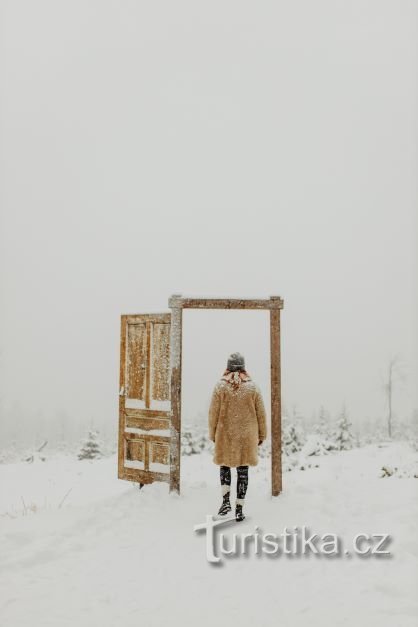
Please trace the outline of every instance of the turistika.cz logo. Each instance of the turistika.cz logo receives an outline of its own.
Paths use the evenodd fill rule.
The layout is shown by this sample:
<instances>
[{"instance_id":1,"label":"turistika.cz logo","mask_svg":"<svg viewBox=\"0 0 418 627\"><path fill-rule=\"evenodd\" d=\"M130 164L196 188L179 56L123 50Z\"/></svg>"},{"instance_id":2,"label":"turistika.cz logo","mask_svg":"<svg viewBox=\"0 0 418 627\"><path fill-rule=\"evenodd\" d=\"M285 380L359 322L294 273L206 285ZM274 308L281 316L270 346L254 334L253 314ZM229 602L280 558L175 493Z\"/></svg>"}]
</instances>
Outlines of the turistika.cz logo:
<instances>
[{"instance_id":1,"label":"turistika.cz logo","mask_svg":"<svg viewBox=\"0 0 418 627\"><path fill-rule=\"evenodd\" d=\"M311 534L306 526L294 527L290 530L285 526L282 533L263 533L256 525L253 533L234 534L227 536L221 532L217 532L217 527L232 521L228 520L217 519L212 515L206 515L206 522L194 526L194 532L206 532L206 557L208 562L215 563L221 562L223 556L234 556L254 554L259 556L263 555L279 557L283 555L288 556L306 556L310 554L329 556L343 556L350 557L354 555L363 557L376 556L391 556L390 551L386 550L391 538L390 534L374 533L370 534L358 533L353 537L350 550L343 547L342 539L333 533L326 533L319 535L315 533Z\"/></svg>"}]
</instances>

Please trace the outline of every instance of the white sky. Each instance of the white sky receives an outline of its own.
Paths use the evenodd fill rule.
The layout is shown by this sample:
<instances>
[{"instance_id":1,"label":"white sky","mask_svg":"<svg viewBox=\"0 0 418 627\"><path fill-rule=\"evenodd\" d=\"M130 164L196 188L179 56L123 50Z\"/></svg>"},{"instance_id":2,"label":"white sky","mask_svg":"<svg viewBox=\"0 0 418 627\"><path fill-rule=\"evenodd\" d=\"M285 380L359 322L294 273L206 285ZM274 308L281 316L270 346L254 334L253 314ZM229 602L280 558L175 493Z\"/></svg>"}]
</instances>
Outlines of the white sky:
<instances>
[{"instance_id":1,"label":"white sky","mask_svg":"<svg viewBox=\"0 0 418 627\"><path fill-rule=\"evenodd\" d=\"M408 378L395 396L395 410L402 416L418 406L417 261L417 2L405 1L185 2L15 0L1 3L0 104L1 246L1 402L6 408L18 399L23 409L51 416L63 408L76 417L117 424L119 315L166 310L170 294L242 297L280 295L286 300L282 316L283 393L285 404L309 415L322 404L337 412L345 399L354 420L377 416L384 410L380 376L392 352L401 353ZM268 394L268 315L261 312L189 312L185 313L184 362L184 411L188 417L205 410L211 389L232 349L245 353L249 370Z\"/></svg>"}]
</instances>

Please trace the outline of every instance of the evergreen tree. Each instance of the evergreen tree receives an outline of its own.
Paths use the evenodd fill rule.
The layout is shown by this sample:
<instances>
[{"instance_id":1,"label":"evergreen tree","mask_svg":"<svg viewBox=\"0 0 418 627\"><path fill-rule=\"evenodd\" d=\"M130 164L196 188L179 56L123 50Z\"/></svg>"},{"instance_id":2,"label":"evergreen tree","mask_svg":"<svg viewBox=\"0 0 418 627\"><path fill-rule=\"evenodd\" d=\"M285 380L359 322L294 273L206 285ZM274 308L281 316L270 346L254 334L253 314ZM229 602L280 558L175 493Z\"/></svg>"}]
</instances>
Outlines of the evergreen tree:
<instances>
[{"instance_id":1,"label":"evergreen tree","mask_svg":"<svg viewBox=\"0 0 418 627\"><path fill-rule=\"evenodd\" d=\"M282 435L282 454L290 456L298 452L302 449L305 440L302 427L299 419L295 420L290 420L284 416L283 422Z\"/></svg>"},{"instance_id":2,"label":"evergreen tree","mask_svg":"<svg viewBox=\"0 0 418 627\"><path fill-rule=\"evenodd\" d=\"M207 428L205 424L204 427L201 423L197 422L197 424L187 425L181 434L181 455L189 455L198 454L205 450L211 450L212 444L209 440L207 433Z\"/></svg>"},{"instance_id":3,"label":"evergreen tree","mask_svg":"<svg viewBox=\"0 0 418 627\"><path fill-rule=\"evenodd\" d=\"M321 405L319 412L319 417L317 422L314 427L314 433L324 438L329 438L329 415L325 408Z\"/></svg>"},{"instance_id":4,"label":"evergreen tree","mask_svg":"<svg viewBox=\"0 0 418 627\"><path fill-rule=\"evenodd\" d=\"M335 449L330 432L329 414L322 404L319 411L319 416L311 434L307 438L303 451L308 456L315 456L324 455Z\"/></svg>"},{"instance_id":5,"label":"evergreen tree","mask_svg":"<svg viewBox=\"0 0 418 627\"><path fill-rule=\"evenodd\" d=\"M353 448L355 444L355 440L350 428L352 425L348 418L348 413L344 404L337 421L337 427L334 433L333 442L335 446L336 450L349 450Z\"/></svg>"},{"instance_id":6,"label":"evergreen tree","mask_svg":"<svg viewBox=\"0 0 418 627\"><path fill-rule=\"evenodd\" d=\"M191 431L183 431L181 435L181 455L191 455L197 452L195 446L195 444L193 440L193 436Z\"/></svg>"},{"instance_id":7,"label":"evergreen tree","mask_svg":"<svg viewBox=\"0 0 418 627\"><path fill-rule=\"evenodd\" d=\"M78 460L89 459L94 459L98 458L102 456L102 452L98 443L97 438L98 434L97 431L90 430L86 439L78 455Z\"/></svg>"}]
</instances>

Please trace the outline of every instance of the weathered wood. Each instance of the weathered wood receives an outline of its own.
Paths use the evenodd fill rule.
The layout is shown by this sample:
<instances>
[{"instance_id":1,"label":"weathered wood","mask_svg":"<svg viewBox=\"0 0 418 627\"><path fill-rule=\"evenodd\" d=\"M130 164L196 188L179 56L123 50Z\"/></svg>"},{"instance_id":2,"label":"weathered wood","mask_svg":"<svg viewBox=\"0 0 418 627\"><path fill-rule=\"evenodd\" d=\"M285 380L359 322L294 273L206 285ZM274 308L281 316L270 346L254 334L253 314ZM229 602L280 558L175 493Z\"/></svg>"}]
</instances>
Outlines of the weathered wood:
<instances>
[{"instance_id":1,"label":"weathered wood","mask_svg":"<svg viewBox=\"0 0 418 627\"><path fill-rule=\"evenodd\" d=\"M145 404L146 410L150 408L151 377L151 334L152 324L150 320L147 320L146 325L146 365L145 388Z\"/></svg>"},{"instance_id":2,"label":"weathered wood","mask_svg":"<svg viewBox=\"0 0 418 627\"><path fill-rule=\"evenodd\" d=\"M166 465L170 465L170 438L165 439L161 437L158 441L154 440L149 443L149 457L151 463L160 463Z\"/></svg>"},{"instance_id":3,"label":"weathered wood","mask_svg":"<svg viewBox=\"0 0 418 627\"><path fill-rule=\"evenodd\" d=\"M144 444L144 452L145 456L144 463L144 469L145 471L149 471L149 452L150 442L146 442L145 438L143 438Z\"/></svg>"},{"instance_id":4,"label":"weathered wood","mask_svg":"<svg viewBox=\"0 0 418 627\"><path fill-rule=\"evenodd\" d=\"M167 474L169 474L170 466L170 444L171 440L170 436L141 435L130 433L125 433L124 436L126 443L126 460L131 461L138 461L143 463L143 469L130 468L130 470L137 470L150 471L150 463L159 463L167 466ZM130 466L125 466L124 471Z\"/></svg>"},{"instance_id":5,"label":"weathered wood","mask_svg":"<svg viewBox=\"0 0 418 627\"><path fill-rule=\"evenodd\" d=\"M170 492L180 493L180 474L181 452L181 382L182 374L181 370L182 362L182 318L181 295L173 295L169 300L169 305L172 309L171 318L170 351L171 385L171 435L170 458Z\"/></svg>"},{"instance_id":6,"label":"weathered wood","mask_svg":"<svg viewBox=\"0 0 418 627\"><path fill-rule=\"evenodd\" d=\"M152 483L156 481L161 482L170 482L170 477L169 473L161 473L152 471L148 471L137 469L129 468L125 468L123 480L124 479L145 484Z\"/></svg>"},{"instance_id":7,"label":"weathered wood","mask_svg":"<svg viewBox=\"0 0 418 627\"><path fill-rule=\"evenodd\" d=\"M153 323L152 342L152 366L151 370L152 390L152 398L155 400L169 400L170 392L170 324L156 322Z\"/></svg>"},{"instance_id":8,"label":"weathered wood","mask_svg":"<svg viewBox=\"0 0 418 627\"><path fill-rule=\"evenodd\" d=\"M281 452L281 374L280 351L280 309L276 309L272 308L270 312L270 340L271 362L271 429L272 487L272 496L278 496L282 490L282 475Z\"/></svg>"},{"instance_id":9,"label":"weathered wood","mask_svg":"<svg viewBox=\"0 0 418 627\"><path fill-rule=\"evenodd\" d=\"M150 409L154 400L160 401L169 399L155 399L153 395L152 376L152 369L160 370L158 361L159 355L153 355L152 346L153 329L155 324L170 328L170 313L163 314L141 314L121 317L119 408L118 478L143 483L169 480L169 459L171 438L169 434L171 412L166 410ZM169 380L163 381L164 376L168 379L170 372L164 363L160 373L161 380L159 387L166 390L169 388ZM150 462L167 463L167 473L150 471ZM128 399L138 401L145 405L139 408L126 406ZM134 461L142 462L144 469L130 467L128 462ZM167 358L167 347L160 347L160 355L164 362ZM131 432L127 429L144 429L150 433ZM169 332L161 334L161 341L169 339ZM152 432L150 430L167 431L167 435Z\"/></svg>"},{"instance_id":10,"label":"weathered wood","mask_svg":"<svg viewBox=\"0 0 418 627\"><path fill-rule=\"evenodd\" d=\"M148 320L155 322L169 323L169 319L167 322L167 317L170 314L166 312L164 313L159 313L151 314L153 313L143 314L125 314L127 324L137 324L140 317L142 323L144 323Z\"/></svg>"},{"instance_id":11,"label":"weathered wood","mask_svg":"<svg viewBox=\"0 0 418 627\"><path fill-rule=\"evenodd\" d=\"M127 397L132 399L143 400L145 396L145 382L147 351L147 330L146 323L137 320L136 322L127 322L127 344L126 349L127 375L126 387L127 389Z\"/></svg>"},{"instance_id":12,"label":"weathered wood","mask_svg":"<svg viewBox=\"0 0 418 627\"><path fill-rule=\"evenodd\" d=\"M133 440L137 440L143 442L159 443L161 442L165 444L170 443L170 435L164 436L160 435L156 436L152 434L140 434L129 432L125 432L124 436L127 442Z\"/></svg>"},{"instance_id":13,"label":"weathered wood","mask_svg":"<svg viewBox=\"0 0 418 627\"><path fill-rule=\"evenodd\" d=\"M124 435L125 425L125 381L126 359L126 341L127 317L123 315L121 317L120 344L120 363L119 386L119 422L118 445L118 478L123 479L124 471L125 447Z\"/></svg>"},{"instance_id":14,"label":"weathered wood","mask_svg":"<svg viewBox=\"0 0 418 627\"><path fill-rule=\"evenodd\" d=\"M161 417L160 413L155 412L155 416L148 417L144 416L145 410L129 410L125 410L125 428L137 428L146 430L165 429L170 429L170 414L166 412L167 418Z\"/></svg>"},{"instance_id":15,"label":"weathered wood","mask_svg":"<svg viewBox=\"0 0 418 627\"><path fill-rule=\"evenodd\" d=\"M279 297L273 297L269 299L234 299L212 298L190 298L184 297L177 300L176 303L180 303L181 308L212 309L279 309L283 307L283 300Z\"/></svg>"},{"instance_id":16,"label":"weathered wood","mask_svg":"<svg viewBox=\"0 0 418 627\"><path fill-rule=\"evenodd\" d=\"M126 459L128 460L145 461L145 452L146 444L144 439L136 437L126 437L129 435L125 433L126 447Z\"/></svg>"}]
</instances>

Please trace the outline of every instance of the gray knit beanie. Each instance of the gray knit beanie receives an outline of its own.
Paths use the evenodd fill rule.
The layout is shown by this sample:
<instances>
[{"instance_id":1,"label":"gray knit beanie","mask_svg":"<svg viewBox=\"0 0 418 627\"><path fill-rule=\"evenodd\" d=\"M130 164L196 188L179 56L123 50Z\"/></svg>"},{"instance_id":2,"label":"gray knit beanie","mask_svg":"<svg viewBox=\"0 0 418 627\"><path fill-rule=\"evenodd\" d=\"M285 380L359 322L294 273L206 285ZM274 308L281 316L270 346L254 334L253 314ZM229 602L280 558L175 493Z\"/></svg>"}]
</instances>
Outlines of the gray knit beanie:
<instances>
[{"instance_id":1,"label":"gray knit beanie","mask_svg":"<svg viewBox=\"0 0 418 627\"><path fill-rule=\"evenodd\" d=\"M235 352L230 355L227 362L227 369L230 371L240 371L245 370L245 363L244 356L239 353L240 352Z\"/></svg>"}]
</instances>

